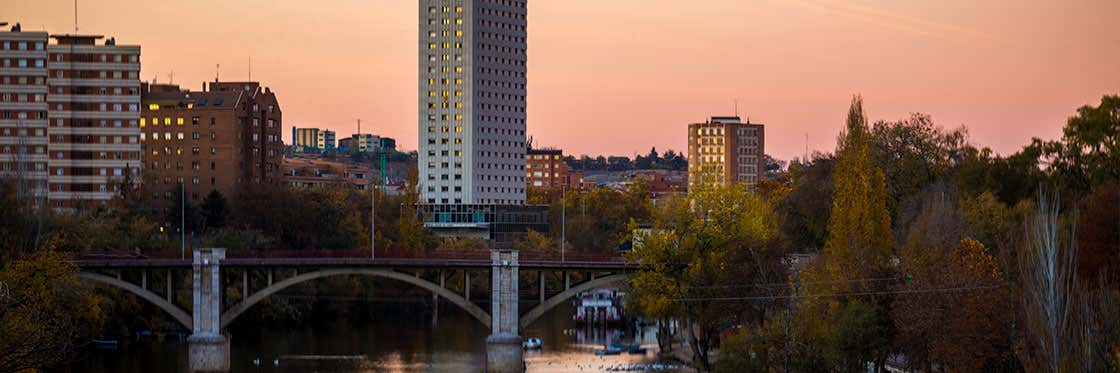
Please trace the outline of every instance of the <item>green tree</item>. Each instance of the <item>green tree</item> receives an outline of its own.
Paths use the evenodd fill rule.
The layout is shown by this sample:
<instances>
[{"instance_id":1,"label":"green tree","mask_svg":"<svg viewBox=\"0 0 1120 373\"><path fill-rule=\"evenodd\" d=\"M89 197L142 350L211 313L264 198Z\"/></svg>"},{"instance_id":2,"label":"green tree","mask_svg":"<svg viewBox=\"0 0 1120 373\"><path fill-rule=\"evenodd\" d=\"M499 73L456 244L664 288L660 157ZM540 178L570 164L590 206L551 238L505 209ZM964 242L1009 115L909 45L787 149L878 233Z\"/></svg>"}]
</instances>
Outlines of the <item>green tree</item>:
<instances>
[{"instance_id":1,"label":"green tree","mask_svg":"<svg viewBox=\"0 0 1120 373\"><path fill-rule=\"evenodd\" d=\"M1047 143L1046 151L1052 159L1051 169L1058 177L1057 181L1068 184L1068 189L1078 196L1088 192L1092 187L1120 179L1120 95L1107 95L1101 98L1101 103L1095 107L1088 105L1078 108L1076 116L1069 118L1063 130L1062 142Z\"/></svg>"},{"instance_id":2,"label":"green tree","mask_svg":"<svg viewBox=\"0 0 1120 373\"><path fill-rule=\"evenodd\" d=\"M812 296L801 299L797 312L798 335L805 345L800 347L799 356L804 360L825 362L837 370L850 368L854 358L866 359L882 366L887 354L886 344L892 331L887 317L890 301L888 297L850 298L845 294L887 289L883 282L874 280L892 276L893 239L883 173L872 161L869 134L860 96L855 96L852 101L845 130L840 135L833 174L834 190L828 225L828 236L820 257L797 275L806 285L802 291ZM864 347L850 345L854 341Z\"/></svg>"},{"instance_id":3,"label":"green tree","mask_svg":"<svg viewBox=\"0 0 1120 373\"><path fill-rule=\"evenodd\" d=\"M646 233L637 234L634 250L627 255L640 269L631 282L633 298L643 314L662 319L675 318L684 321L683 329L693 353L693 363L700 370L710 370L709 351L721 326L739 323L757 324L764 320L767 309L774 306L773 302L728 302L719 300L729 297L773 295L771 287L728 287L729 284L772 283L782 278L781 253L776 250L776 221L771 207L758 196L745 190L740 186L725 186L701 184L692 189L688 196L672 196L660 203L654 215L652 228Z\"/></svg>"},{"instance_id":4,"label":"green tree","mask_svg":"<svg viewBox=\"0 0 1120 373\"><path fill-rule=\"evenodd\" d=\"M227 204L225 198L216 190L211 190L204 199L201 208L201 214L204 219L204 225L206 229L215 228L220 228L225 226L226 219L228 212Z\"/></svg>"},{"instance_id":5,"label":"green tree","mask_svg":"<svg viewBox=\"0 0 1120 373\"><path fill-rule=\"evenodd\" d=\"M854 285L846 280L875 277L887 270L892 252L893 243L890 218L886 205L887 199L883 172L872 162L870 151L870 140L861 98L857 95L853 100L848 116L847 125L839 139L836 163L833 173L835 189L829 221L829 235L823 250L827 279L834 281L833 291L851 290Z\"/></svg>"}]
</instances>

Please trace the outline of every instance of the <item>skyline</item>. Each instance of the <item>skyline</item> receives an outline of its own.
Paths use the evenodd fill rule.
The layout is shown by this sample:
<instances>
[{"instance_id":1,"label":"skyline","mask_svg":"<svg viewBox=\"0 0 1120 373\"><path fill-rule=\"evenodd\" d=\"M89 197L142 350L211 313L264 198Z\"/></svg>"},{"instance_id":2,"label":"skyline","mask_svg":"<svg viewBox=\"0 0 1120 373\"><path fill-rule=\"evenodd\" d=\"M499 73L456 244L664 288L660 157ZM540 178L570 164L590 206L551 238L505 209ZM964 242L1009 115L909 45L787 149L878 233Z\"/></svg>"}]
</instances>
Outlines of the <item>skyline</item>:
<instances>
[{"instance_id":1,"label":"skyline","mask_svg":"<svg viewBox=\"0 0 1120 373\"><path fill-rule=\"evenodd\" d=\"M832 151L852 94L863 94L870 121L904 119L911 112L929 113L940 127L968 126L972 142L1008 155L1035 138L1054 139L1078 106L1097 103L1102 94L1120 92L1120 38L1109 33L1107 15L1120 13L1120 3L1091 0L1038 4L1028 9L1004 0L975 4L963 1L913 4L787 0L754 2L712 1L703 8L669 1L614 1L603 4L583 1L529 2L528 53L528 133L537 145L562 147L570 155L642 155L650 149L685 151L687 124L730 113L736 100L743 119L767 125L767 148L774 157L788 160L808 150ZM417 38L416 1L347 2L311 9L290 1L253 1L231 4L208 0L153 7L137 0L125 0L110 5L79 2L79 32L115 36L120 43L141 45L141 80L167 82L173 70L175 83L193 90L214 79L215 65L220 63L222 81L247 80L249 56L253 57L253 78L274 89L285 111L285 135L292 126L328 128L344 136L356 130L356 118L362 118L364 131L397 138L402 149L416 149L415 89ZM19 0L3 5L4 21L54 33L73 33L73 2ZM190 27L151 27L174 19ZM304 24L288 27L291 17L303 18ZM118 17L126 8L133 17Z\"/></svg>"}]
</instances>

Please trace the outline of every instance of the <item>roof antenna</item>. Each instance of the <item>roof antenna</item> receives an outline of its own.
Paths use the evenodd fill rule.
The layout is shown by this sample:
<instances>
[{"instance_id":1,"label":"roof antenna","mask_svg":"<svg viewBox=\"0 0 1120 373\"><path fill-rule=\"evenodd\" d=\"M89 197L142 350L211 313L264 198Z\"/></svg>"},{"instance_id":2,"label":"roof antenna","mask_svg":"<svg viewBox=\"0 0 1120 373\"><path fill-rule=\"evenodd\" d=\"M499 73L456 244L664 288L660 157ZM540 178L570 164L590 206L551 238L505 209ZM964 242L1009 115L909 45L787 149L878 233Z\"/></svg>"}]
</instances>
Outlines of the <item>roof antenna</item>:
<instances>
[{"instance_id":1,"label":"roof antenna","mask_svg":"<svg viewBox=\"0 0 1120 373\"><path fill-rule=\"evenodd\" d=\"M169 74L169 84L173 84L174 71L172 69L171 72Z\"/></svg>"},{"instance_id":2,"label":"roof antenna","mask_svg":"<svg viewBox=\"0 0 1120 373\"><path fill-rule=\"evenodd\" d=\"M215 82L219 82L220 72L220 64L216 64Z\"/></svg>"},{"instance_id":3,"label":"roof antenna","mask_svg":"<svg viewBox=\"0 0 1120 373\"><path fill-rule=\"evenodd\" d=\"M248 81L250 82L254 81L252 79L251 60L251 56L249 56L248 59Z\"/></svg>"},{"instance_id":4,"label":"roof antenna","mask_svg":"<svg viewBox=\"0 0 1120 373\"><path fill-rule=\"evenodd\" d=\"M78 32L78 0L74 0L74 26L75 34L79 33Z\"/></svg>"},{"instance_id":5,"label":"roof antenna","mask_svg":"<svg viewBox=\"0 0 1120 373\"><path fill-rule=\"evenodd\" d=\"M736 117L738 117L738 102L737 98L733 100L734 104L733 110Z\"/></svg>"}]
</instances>

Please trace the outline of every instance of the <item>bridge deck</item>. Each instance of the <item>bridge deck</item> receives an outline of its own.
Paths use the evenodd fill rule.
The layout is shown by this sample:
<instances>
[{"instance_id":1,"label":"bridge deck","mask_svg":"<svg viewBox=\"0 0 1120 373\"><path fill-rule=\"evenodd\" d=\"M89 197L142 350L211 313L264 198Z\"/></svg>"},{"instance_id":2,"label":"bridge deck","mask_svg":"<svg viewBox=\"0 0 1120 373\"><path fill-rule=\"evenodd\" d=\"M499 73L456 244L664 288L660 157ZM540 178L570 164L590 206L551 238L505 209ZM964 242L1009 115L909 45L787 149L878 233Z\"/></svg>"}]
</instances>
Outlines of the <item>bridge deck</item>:
<instances>
[{"instance_id":1,"label":"bridge deck","mask_svg":"<svg viewBox=\"0 0 1120 373\"><path fill-rule=\"evenodd\" d=\"M340 267L390 268L490 268L492 263L488 252L470 251L436 251L416 253L378 253L378 259L367 258L368 250L307 250L303 251L231 251L221 263L224 267L311 267L319 268ZM569 254L563 261L557 253L527 253L520 254L519 267L530 270L542 269L563 270L591 270L614 271L631 269L635 267L619 255L589 254ZM85 253L75 257L73 263L84 268L159 268L192 267L192 258L181 259L179 253L163 252L140 254L107 252L103 253Z\"/></svg>"}]
</instances>

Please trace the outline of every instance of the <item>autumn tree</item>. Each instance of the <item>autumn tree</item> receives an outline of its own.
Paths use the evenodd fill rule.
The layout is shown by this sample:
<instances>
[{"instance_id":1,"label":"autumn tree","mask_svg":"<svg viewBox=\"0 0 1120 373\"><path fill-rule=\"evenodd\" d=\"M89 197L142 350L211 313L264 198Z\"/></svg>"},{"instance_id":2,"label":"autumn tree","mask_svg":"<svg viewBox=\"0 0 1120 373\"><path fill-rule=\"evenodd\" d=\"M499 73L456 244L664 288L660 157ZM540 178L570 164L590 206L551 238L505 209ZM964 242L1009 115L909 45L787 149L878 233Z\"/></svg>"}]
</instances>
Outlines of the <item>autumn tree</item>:
<instances>
[{"instance_id":1,"label":"autumn tree","mask_svg":"<svg viewBox=\"0 0 1120 373\"><path fill-rule=\"evenodd\" d=\"M771 207L758 196L737 185L728 186L701 184L694 187L687 196L671 196L657 206L649 233L639 233L629 259L638 265L639 271L631 281L632 297L644 314L659 318L674 318L684 321L683 330L693 353L693 365L703 371L710 370L709 351L721 325L739 323L758 325L765 317L766 309L773 306L774 302L728 302L728 297L758 296L773 296L775 288L749 284L772 284L782 279L781 253L775 249L776 221Z\"/></svg>"},{"instance_id":2,"label":"autumn tree","mask_svg":"<svg viewBox=\"0 0 1120 373\"><path fill-rule=\"evenodd\" d=\"M880 275L888 268L893 246L890 217L886 207L885 182L883 172L872 161L870 150L870 138L861 98L857 95L852 102L845 129L840 135L835 167L833 171L834 193L828 226L829 234L822 253L825 259L825 269L828 280L836 281L832 290L839 291L851 290L852 286L842 280L875 277Z\"/></svg>"},{"instance_id":3,"label":"autumn tree","mask_svg":"<svg viewBox=\"0 0 1120 373\"><path fill-rule=\"evenodd\" d=\"M891 313L898 330L899 346L913 369L930 370L936 365L950 371L974 372L997 369L1011 353L1010 291L1004 284L1004 276L996 259L980 242L966 237L951 251L940 248L928 248L946 254L937 256L932 263L912 267L904 262L904 271L913 278L900 287L902 292L913 291L896 298Z\"/></svg>"},{"instance_id":4,"label":"autumn tree","mask_svg":"<svg viewBox=\"0 0 1120 373\"><path fill-rule=\"evenodd\" d=\"M48 243L46 249L36 251L19 261L6 264L0 268L0 372L24 372L53 367L71 358L81 343L94 335L104 320L100 306L103 300L93 294L77 275L78 269L63 256L53 250L53 243Z\"/></svg>"},{"instance_id":5,"label":"autumn tree","mask_svg":"<svg viewBox=\"0 0 1120 373\"><path fill-rule=\"evenodd\" d=\"M818 359L839 369L852 363L851 357L866 357L881 366L887 355L890 326L877 324L868 330L868 322L890 323L887 316L889 297L853 298L845 294L886 289L884 283L875 280L893 276L891 265L893 246L890 218L887 208L884 174L872 161L868 128L860 96L855 96L852 101L846 125L838 140L838 149L832 176L834 187L831 211L828 222L828 236L820 258L800 273L797 282L806 284L801 292L806 295L798 306L797 321L801 343L799 354L807 359ZM868 316L856 313L871 312Z\"/></svg>"}]
</instances>

